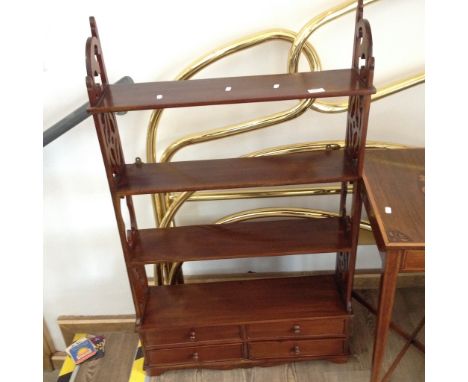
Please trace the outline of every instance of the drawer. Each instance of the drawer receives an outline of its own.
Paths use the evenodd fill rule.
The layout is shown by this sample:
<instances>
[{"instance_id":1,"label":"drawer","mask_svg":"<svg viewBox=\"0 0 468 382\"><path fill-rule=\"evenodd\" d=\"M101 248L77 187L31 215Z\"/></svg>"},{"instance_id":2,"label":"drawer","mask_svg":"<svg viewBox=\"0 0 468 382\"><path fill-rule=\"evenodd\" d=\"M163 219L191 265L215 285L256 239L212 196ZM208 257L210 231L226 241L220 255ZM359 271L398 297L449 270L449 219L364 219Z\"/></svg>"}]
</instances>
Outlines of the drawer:
<instances>
[{"instance_id":1,"label":"drawer","mask_svg":"<svg viewBox=\"0 0 468 382\"><path fill-rule=\"evenodd\" d=\"M303 340L271 341L253 342L249 344L249 355L251 359L287 358L298 358L308 356L328 356L343 355L347 354L345 339L333 338L335 339L325 339Z\"/></svg>"},{"instance_id":2,"label":"drawer","mask_svg":"<svg viewBox=\"0 0 468 382\"><path fill-rule=\"evenodd\" d=\"M219 361L236 360L243 358L242 344L230 344L228 345L204 346L154 350L150 350L146 352L146 361L149 366L153 365L158 366L165 364L195 364Z\"/></svg>"},{"instance_id":3,"label":"drawer","mask_svg":"<svg viewBox=\"0 0 468 382\"><path fill-rule=\"evenodd\" d=\"M194 344L206 341L217 341L221 342L232 341L232 342L241 341L241 333L240 326L234 325L229 326L210 327L190 328L178 328L163 330L150 330L141 332L141 335L144 345L148 348L160 345L177 344Z\"/></svg>"},{"instance_id":4,"label":"drawer","mask_svg":"<svg viewBox=\"0 0 468 382\"><path fill-rule=\"evenodd\" d=\"M400 272L425 272L425 250L407 250L403 255L400 268Z\"/></svg>"},{"instance_id":5,"label":"drawer","mask_svg":"<svg viewBox=\"0 0 468 382\"><path fill-rule=\"evenodd\" d=\"M270 323L264 323L247 325L247 334L248 338L273 338L284 337L321 336L325 337L340 336L344 336L346 333L346 324L347 320L343 318L337 319L304 320L290 321L286 321Z\"/></svg>"}]
</instances>

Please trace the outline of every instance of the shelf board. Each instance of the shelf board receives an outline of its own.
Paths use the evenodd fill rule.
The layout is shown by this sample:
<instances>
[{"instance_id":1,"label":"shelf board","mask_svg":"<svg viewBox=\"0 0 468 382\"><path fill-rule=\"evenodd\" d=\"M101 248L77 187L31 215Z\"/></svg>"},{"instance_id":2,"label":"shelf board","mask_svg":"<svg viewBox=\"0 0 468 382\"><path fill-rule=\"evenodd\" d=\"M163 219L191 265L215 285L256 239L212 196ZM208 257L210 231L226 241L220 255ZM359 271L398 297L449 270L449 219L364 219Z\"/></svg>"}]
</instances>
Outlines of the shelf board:
<instances>
[{"instance_id":1,"label":"shelf board","mask_svg":"<svg viewBox=\"0 0 468 382\"><path fill-rule=\"evenodd\" d=\"M290 219L284 220L240 222L217 225L199 225L154 229L145 229L137 231L136 244L132 251L132 263L137 264L224 259L318 253L345 251L351 250L351 240L343 219L336 217L315 219Z\"/></svg>"},{"instance_id":2,"label":"shelf board","mask_svg":"<svg viewBox=\"0 0 468 382\"><path fill-rule=\"evenodd\" d=\"M341 181L352 181L358 179L357 171L349 162L345 156L344 150L324 150L270 156L247 158L236 158L212 160L185 161L164 163L144 163L140 165L132 164L125 165L125 172L117 185L116 193L122 196L126 195L149 194L163 192L168 192L227 189L250 187L273 186L318 183L325 183Z\"/></svg>"},{"instance_id":3,"label":"shelf board","mask_svg":"<svg viewBox=\"0 0 468 382\"><path fill-rule=\"evenodd\" d=\"M106 86L102 97L96 106L88 108L91 113L112 112L210 105L284 100L373 94L375 90L374 86L370 88L363 85L356 70L351 69L298 73L203 79L127 84L115 84Z\"/></svg>"},{"instance_id":4,"label":"shelf board","mask_svg":"<svg viewBox=\"0 0 468 382\"><path fill-rule=\"evenodd\" d=\"M238 325L260 321L271 321L288 319L315 318L349 317L338 291L333 274L323 276L313 276L221 282L216 283L186 284L157 287L150 287L146 309L140 330L148 330L156 327L160 330L177 327L216 326L234 324Z\"/></svg>"}]
</instances>

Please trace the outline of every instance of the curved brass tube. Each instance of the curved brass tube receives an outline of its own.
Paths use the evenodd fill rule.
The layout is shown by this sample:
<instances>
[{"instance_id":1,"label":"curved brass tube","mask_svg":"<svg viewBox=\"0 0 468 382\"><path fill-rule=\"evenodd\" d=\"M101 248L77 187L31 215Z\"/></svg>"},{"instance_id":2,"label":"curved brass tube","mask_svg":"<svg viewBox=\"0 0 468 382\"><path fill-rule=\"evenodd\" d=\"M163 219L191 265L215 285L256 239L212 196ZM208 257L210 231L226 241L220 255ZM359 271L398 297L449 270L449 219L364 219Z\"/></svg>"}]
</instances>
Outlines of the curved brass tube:
<instances>
[{"instance_id":1,"label":"curved brass tube","mask_svg":"<svg viewBox=\"0 0 468 382\"><path fill-rule=\"evenodd\" d=\"M298 71L299 60L301 52L311 34L324 25L356 9L357 3L355 0L349 0L340 4L325 11L313 18L305 25L301 28L291 46L288 57L288 69L289 73L294 73ZM379 0L364 0L364 5L369 4Z\"/></svg>"},{"instance_id":2,"label":"curved brass tube","mask_svg":"<svg viewBox=\"0 0 468 382\"><path fill-rule=\"evenodd\" d=\"M309 21L297 34L297 36L291 47L288 57L288 68L289 72L295 72L298 70L299 58L304 45L312 34L320 28L334 20L356 9L356 0L350 0L329 9ZM385 97L419 84L425 82L425 74L424 72L380 87L375 94L371 96L372 101L380 100ZM346 111L348 106L348 102L333 102L317 99L310 108L319 112L332 113L337 113ZM364 5L368 5L380 0L364 0Z\"/></svg>"},{"instance_id":3,"label":"curved brass tube","mask_svg":"<svg viewBox=\"0 0 468 382\"><path fill-rule=\"evenodd\" d=\"M214 224L224 224L262 218L279 217L313 218L340 217L339 213L306 208L298 208L290 207L286 208L282 207L268 207L266 208L259 208L242 211L229 215L217 220ZM371 227L369 222L365 220L361 220L360 228L371 231Z\"/></svg>"},{"instance_id":4,"label":"curved brass tube","mask_svg":"<svg viewBox=\"0 0 468 382\"><path fill-rule=\"evenodd\" d=\"M375 94L371 95L371 100L376 101L410 88L425 82L425 73L423 72L410 77L403 79L404 80L395 81L387 85L380 87ZM338 113L346 111L348 107L348 101L340 102L333 102L318 100L317 99L313 105L311 105L311 109L321 112L328 113Z\"/></svg>"},{"instance_id":5,"label":"curved brass tube","mask_svg":"<svg viewBox=\"0 0 468 382\"><path fill-rule=\"evenodd\" d=\"M244 155L246 157L254 157L285 154L297 152L328 150L335 150L345 148L345 141L341 140L333 140L331 141L327 141L307 142L270 147L263 149ZM367 149L381 148L390 149L407 147L406 145L374 141L367 141L366 144Z\"/></svg>"},{"instance_id":6,"label":"curved brass tube","mask_svg":"<svg viewBox=\"0 0 468 382\"><path fill-rule=\"evenodd\" d=\"M295 118L305 112L313 102L312 98L298 102L300 103L292 108L282 112L273 114L267 117L260 119L256 119L242 123L187 136L169 146L161 155L160 162L165 162L170 160L177 151L186 146L234 135L263 128ZM178 80L185 80L190 78L208 65L234 53L271 40L283 40L291 42L295 39L295 33L284 29L277 29L262 32L234 42L218 49L199 59L190 65L175 78ZM158 126L163 110L154 110L150 119L147 135L147 161L155 163L157 160L156 139ZM156 222L159 223L163 218L168 200L164 200L164 195L160 194L152 197L153 206ZM309 63L311 70L321 69L321 64L318 56L311 44L307 44L304 49L305 56Z\"/></svg>"},{"instance_id":7,"label":"curved brass tube","mask_svg":"<svg viewBox=\"0 0 468 382\"><path fill-rule=\"evenodd\" d=\"M174 79L179 80L186 80L192 77L204 68L217 61L230 55L263 43L274 40L281 40L293 42L296 36L295 33L286 29L272 29L255 34L235 41L212 51L206 55L193 62ZM156 162L156 147L155 147L157 128L163 109L152 111L148 129L147 142L147 159ZM160 161L163 162L168 161L174 155L175 151L188 144L198 143L217 138L221 138L215 133L221 129L216 129L205 133L209 136L205 139L195 136L191 138L184 138L185 144L179 143L172 149L167 149ZM316 69L321 70L322 66L318 55L313 46L308 43L304 46L303 52L312 70ZM231 126L231 129L242 128L242 124ZM258 124L256 119L254 125Z\"/></svg>"},{"instance_id":8,"label":"curved brass tube","mask_svg":"<svg viewBox=\"0 0 468 382\"><path fill-rule=\"evenodd\" d=\"M230 190L224 190L213 192L209 191L197 192L187 199L186 202L197 201L231 200L236 199L265 198L283 197L292 196L307 196L330 195L339 195L341 188L334 186L323 186L319 187L281 187L252 189ZM170 194L169 196L172 200L176 199L179 194ZM350 187L348 192L352 192L352 187Z\"/></svg>"}]
</instances>

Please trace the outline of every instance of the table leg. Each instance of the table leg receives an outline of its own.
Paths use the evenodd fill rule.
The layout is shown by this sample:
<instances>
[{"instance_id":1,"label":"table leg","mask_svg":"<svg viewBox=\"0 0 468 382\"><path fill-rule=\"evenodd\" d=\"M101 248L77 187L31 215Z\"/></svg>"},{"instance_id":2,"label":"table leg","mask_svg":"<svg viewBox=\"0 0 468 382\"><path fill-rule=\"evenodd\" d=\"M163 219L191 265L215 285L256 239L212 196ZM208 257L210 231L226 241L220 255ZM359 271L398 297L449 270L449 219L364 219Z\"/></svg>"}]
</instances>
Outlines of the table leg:
<instances>
[{"instance_id":1,"label":"table leg","mask_svg":"<svg viewBox=\"0 0 468 382\"><path fill-rule=\"evenodd\" d=\"M371 382L379 382L379 377L381 370L390 327L397 281L397 277L399 272L401 257L401 251L389 250L386 254L380 288L378 313L377 318L373 355L371 375Z\"/></svg>"},{"instance_id":2,"label":"table leg","mask_svg":"<svg viewBox=\"0 0 468 382\"><path fill-rule=\"evenodd\" d=\"M413 338L411 334L409 334L403 330L400 326L391 321L390 328L408 341L413 345L420 351L425 354L425 345L415 338ZM355 300L365 307L369 312L377 316L377 310L362 297L357 291L353 291L352 296Z\"/></svg>"}]
</instances>

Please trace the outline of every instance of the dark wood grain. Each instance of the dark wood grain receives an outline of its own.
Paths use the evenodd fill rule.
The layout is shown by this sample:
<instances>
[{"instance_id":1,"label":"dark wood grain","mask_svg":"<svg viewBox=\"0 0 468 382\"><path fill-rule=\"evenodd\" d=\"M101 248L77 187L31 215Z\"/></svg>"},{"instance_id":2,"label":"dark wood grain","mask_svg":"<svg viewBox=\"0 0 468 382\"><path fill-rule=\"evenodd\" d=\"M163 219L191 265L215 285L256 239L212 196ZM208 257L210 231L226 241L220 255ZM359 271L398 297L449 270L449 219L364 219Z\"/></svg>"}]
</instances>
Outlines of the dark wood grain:
<instances>
[{"instance_id":1,"label":"dark wood grain","mask_svg":"<svg viewBox=\"0 0 468 382\"><path fill-rule=\"evenodd\" d=\"M345 336L347 332L346 328L347 320L340 318L328 319L324 322L323 320L297 320L292 323L288 321L284 321L272 323L251 324L247 326L246 331L247 337L250 339L266 339L271 338L302 337L325 336L334 337Z\"/></svg>"},{"instance_id":2,"label":"dark wood grain","mask_svg":"<svg viewBox=\"0 0 468 382\"><path fill-rule=\"evenodd\" d=\"M207 344L228 343L242 342L243 336L243 331L241 326L237 325L224 325L222 326L212 326L198 327L194 326L179 328L181 327L166 329L155 328L154 330L141 331L141 334L143 343L147 349L154 348L169 347L190 346Z\"/></svg>"},{"instance_id":3,"label":"dark wood grain","mask_svg":"<svg viewBox=\"0 0 468 382\"><path fill-rule=\"evenodd\" d=\"M92 113L112 112L180 107L270 101L343 96L354 95L367 95L375 93L375 88L364 85L360 80L359 73L353 69L343 69L325 71L288 74L280 74L219 78L128 84L106 85L102 97L97 104L89 109ZM225 91L226 87L231 87L231 91ZM279 84L279 88L274 88L274 84ZM162 98L156 99L159 94Z\"/></svg>"},{"instance_id":4,"label":"dark wood grain","mask_svg":"<svg viewBox=\"0 0 468 382\"><path fill-rule=\"evenodd\" d=\"M239 222L230 224L185 226L172 228L138 230L136 236L136 244L132 251L132 262L144 264L166 262L208 260L236 258L332 252L349 250L351 245L350 234L346 229L346 225L341 218L325 218L321 219L292 219L272 221Z\"/></svg>"},{"instance_id":5,"label":"dark wood grain","mask_svg":"<svg viewBox=\"0 0 468 382\"><path fill-rule=\"evenodd\" d=\"M153 365L176 364L190 364L194 367L203 362L211 362L233 360L239 360L244 357L242 344L229 344L227 345L223 345L190 347L171 349L150 350L146 354L145 360L149 366Z\"/></svg>"},{"instance_id":6,"label":"dark wood grain","mask_svg":"<svg viewBox=\"0 0 468 382\"><path fill-rule=\"evenodd\" d=\"M343 339L322 339L320 340L307 340L285 341L262 341L249 344L249 352L252 359L285 358L285 357L294 358L306 355L311 356L323 356L340 354L347 355L347 350L345 345L346 341Z\"/></svg>"},{"instance_id":7,"label":"dark wood grain","mask_svg":"<svg viewBox=\"0 0 468 382\"><path fill-rule=\"evenodd\" d=\"M140 330L147 330L157 327L162 330L168 328L213 325L223 325L304 318L323 318L350 317L338 293L335 281L333 276L313 276L311 277L283 278L198 284L175 285L163 287L151 287L145 316Z\"/></svg>"},{"instance_id":8,"label":"dark wood grain","mask_svg":"<svg viewBox=\"0 0 468 382\"><path fill-rule=\"evenodd\" d=\"M425 151L422 147L415 149L377 150L367 150L366 159L363 178L367 194L375 216L377 227L382 236L385 248L401 248L424 247L425 239L425 195L424 191L425 183ZM385 212L385 207L391 207L391 214Z\"/></svg>"},{"instance_id":9,"label":"dark wood grain","mask_svg":"<svg viewBox=\"0 0 468 382\"><path fill-rule=\"evenodd\" d=\"M235 158L211 160L184 161L167 163L129 164L125 166L125 173L120 180L117 186L117 194L122 195L131 195L175 191L187 191L224 189L263 186L271 186L316 183L325 183L339 181L349 181L358 179L357 170L346 159L344 150L327 150L250 158Z\"/></svg>"},{"instance_id":10,"label":"dark wood grain","mask_svg":"<svg viewBox=\"0 0 468 382\"><path fill-rule=\"evenodd\" d=\"M400 268L400 272L425 272L425 250L406 250L403 255Z\"/></svg>"}]
</instances>

